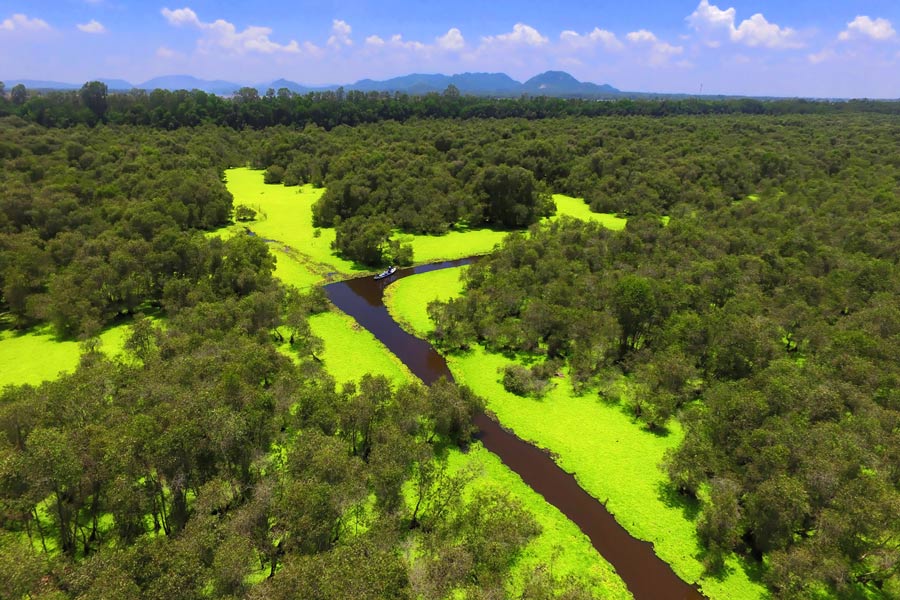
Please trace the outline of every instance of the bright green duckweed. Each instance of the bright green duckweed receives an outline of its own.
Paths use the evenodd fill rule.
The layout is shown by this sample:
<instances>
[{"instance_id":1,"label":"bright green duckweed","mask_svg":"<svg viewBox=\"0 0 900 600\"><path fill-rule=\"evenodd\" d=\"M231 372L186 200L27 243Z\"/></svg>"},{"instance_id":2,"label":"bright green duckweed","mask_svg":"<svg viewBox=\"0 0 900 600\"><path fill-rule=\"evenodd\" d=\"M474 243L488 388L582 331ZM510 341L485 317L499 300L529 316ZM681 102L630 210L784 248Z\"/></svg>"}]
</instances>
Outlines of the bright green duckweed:
<instances>
[{"instance_id":1,"label":"bright green duckweed","mask_svg":"<svg viewBox=\"0 0 900 600\"><path fill-rule=\"evenodd\" d=\"M557 219L562 216L567 216L586 221L591 221L599 223L608 229L618 231L623 230L628 220L610 213L600 213L592 212L588 204L582 199L554 193L553 198L557 208L556 215L550 219Z\"/></svg>"},{"instance_id":2,"label":"bright green duckweed","mask_svg":"<svg viewBox=\"0 0 900 600\"><path fill-rule=\"evenodd\" d=\"M310 325L313 333L324 341L324 350L319 357L323 362L327 371L341 384L358 380L365 374L384 375L396 385L412 381L416 379L404 364L367 330L360 326L355 320L343 313L336 310L310 316Z\"/></svg>"},{"instance_id":3,"label":"bright green duckweed","mask_svg":"<svg viewBox=\"0 0 900 600\"><path fill-rule=\"evenodd\" d=\"M385 290L385 303L393 319L409 332L424 337L433 329L433 325L427 313L427 305L434 300L444 301L457 296L462 292L463 284L460 278L467 266L437 270L401 279L389 285Z\"/></svg>"},{"instance_id":4,"label":"bright green duckweed","mask_svg":"<svg viewBox=\"0 0 900 600\"><path fill-rule=\"evenodd\" d=\"M29 384L34 385L57 378L61 372L73 372L78 365L81 353L80 342L68 340L60 342L49 325L19 333L7 330L0 332L0 386ZM100 335L102 351L113 357L121 351L128 333L128 323L108 328Z\"/></svg>"}]
</instances>

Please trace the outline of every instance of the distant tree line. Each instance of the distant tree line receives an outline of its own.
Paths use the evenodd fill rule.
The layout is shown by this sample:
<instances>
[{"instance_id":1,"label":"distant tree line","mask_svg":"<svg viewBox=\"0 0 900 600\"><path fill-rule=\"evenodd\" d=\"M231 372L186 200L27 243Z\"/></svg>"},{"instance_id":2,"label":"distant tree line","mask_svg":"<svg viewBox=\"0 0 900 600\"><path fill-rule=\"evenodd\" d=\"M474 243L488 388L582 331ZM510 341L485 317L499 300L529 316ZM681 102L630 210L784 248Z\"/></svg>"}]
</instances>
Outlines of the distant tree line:
<instances>
[{"instance_id":1,"label":"distant tree line","mask_svg":"<svg viewBox=\"0 0 900 600\"><path fill-rule=\"evenodd\" d=\"M136 90L110 94L105 84L94 81L85 84L79 91L47 91L27 90L21 83L9 89L0 88L0 116L14 114L47 127L67 127L101 122L147 126L165 129L211 124L240 129L287 125L299 127L311 124L330 129L339 125L356 125L390 120L400 122L423 118L511 118L540 119L570 116L655 116L734 114L775 115L798 114L842 114L864 112L900 115L900 102L859 100L829 102L798 99L765 100L749 98L719 99L687 98L594 100L528 96L512 99L461 95L450 88L442 94L410 95L402 93L349 91L339 90L297 94L286 88L272 89L261 95L255 88L244 87L228 98L196 90Z\"/></svg>"}]
</instances>

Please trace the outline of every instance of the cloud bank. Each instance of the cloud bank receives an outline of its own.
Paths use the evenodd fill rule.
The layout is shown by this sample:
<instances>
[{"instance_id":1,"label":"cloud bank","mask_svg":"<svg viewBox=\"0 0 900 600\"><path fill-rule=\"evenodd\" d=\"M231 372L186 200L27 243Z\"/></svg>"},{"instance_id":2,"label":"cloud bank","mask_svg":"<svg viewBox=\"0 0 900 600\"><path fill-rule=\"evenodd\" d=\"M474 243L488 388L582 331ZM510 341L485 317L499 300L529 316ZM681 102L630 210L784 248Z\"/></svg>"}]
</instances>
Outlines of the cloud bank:
<instances>
[{"instance_id":1,"label":"cloud bank","mask_svg":"<svg viewBox=\"0 0 900 600\"><path fill-rule=\"evenodd\" d=\"M710 36L714 46L717 42L716 37L724 33L729 41L751 47L760 47L780 49L798 48L804 45L798 39L797 32L789 27L781 27L768 21L760 12L736 24L736 11L733 7L724 10L715 5L711 5L708 0L701 0L694 12L687 17L688 24L700 34Z\"/></svg>"}]
</instances>

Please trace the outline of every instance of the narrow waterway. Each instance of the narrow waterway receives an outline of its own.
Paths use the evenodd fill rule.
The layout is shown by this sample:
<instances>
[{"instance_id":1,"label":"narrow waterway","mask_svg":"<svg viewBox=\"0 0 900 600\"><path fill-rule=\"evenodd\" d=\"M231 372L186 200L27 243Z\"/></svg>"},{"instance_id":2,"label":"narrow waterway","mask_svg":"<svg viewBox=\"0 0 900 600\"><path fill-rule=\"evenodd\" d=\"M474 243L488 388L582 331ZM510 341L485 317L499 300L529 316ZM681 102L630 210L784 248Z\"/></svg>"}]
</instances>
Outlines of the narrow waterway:
<instances>
[{"instance_id":1,"label":"narrow waterway","mask_svg":"<svg viewBox=\"0 0 900 600\"><path fill-rule=\"evenodd\" d=\"M654 554L651 544L635 539L619 525L603 505L580 487L574 477L557 466L548 454L505 430L484 414L478 414L474 420L480 431L478 438L485 447L496 455L531 487L581 528L601 555L613 565L637 600L698 600L704 598L699 591L679 578L668 565ZM430 384L442 377L453 379L445 360L429 343L406 332L391 318L383 302L384 288L392 282L409 275L472 263L472 258L398 270L396 274L386 280L376 281L370 276L327 285L324 289L333 303L372 333L424 382Z\"/></svg>"}]
</instances>

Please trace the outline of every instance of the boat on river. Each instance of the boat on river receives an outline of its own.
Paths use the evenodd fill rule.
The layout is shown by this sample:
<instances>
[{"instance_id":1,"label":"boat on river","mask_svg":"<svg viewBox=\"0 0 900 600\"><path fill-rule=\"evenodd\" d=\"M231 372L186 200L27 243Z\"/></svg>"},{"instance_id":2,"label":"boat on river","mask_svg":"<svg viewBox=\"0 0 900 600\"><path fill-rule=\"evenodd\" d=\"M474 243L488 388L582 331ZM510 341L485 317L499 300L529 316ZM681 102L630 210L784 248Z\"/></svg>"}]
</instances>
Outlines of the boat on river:
<instances>
[{"instance_id":1,"label":"boat on river","mask_svg":"<svg viewBox=\"0 0 900 600\"><path fill-rule=\"evenodd\" d=\"M381 272L374 276L374 280L380 280L385 279L393 275L397 270L396 266L392 265L386 270Z\"/></svg>"}]
</instances>

